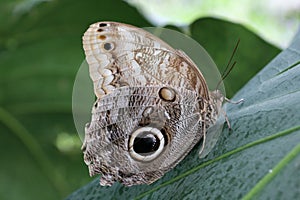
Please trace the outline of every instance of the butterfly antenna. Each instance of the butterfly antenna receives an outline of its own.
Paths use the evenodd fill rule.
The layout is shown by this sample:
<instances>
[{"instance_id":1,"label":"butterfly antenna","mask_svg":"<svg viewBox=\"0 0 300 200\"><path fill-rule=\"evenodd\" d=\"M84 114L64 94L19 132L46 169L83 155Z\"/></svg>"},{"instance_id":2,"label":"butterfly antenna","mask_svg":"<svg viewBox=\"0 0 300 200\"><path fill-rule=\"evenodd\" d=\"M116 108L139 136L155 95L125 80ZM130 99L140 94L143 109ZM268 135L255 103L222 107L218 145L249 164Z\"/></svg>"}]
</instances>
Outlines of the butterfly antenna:
<instances>
[{"instance_id":1,"label":"butterfly antenna","mask_svg":"<svg viewBox=\"0 0 300 200\"><path fill-rule=\"evenodd\" d=\"M216 91L222 82L229 74L232 70L236 63L236 62L235 60L231 66L231 63L236 52L240 42L240 39L238 39L238 40L233 51L226 67L221 76L221 80L218 83L216 87Z\"/></svg>"}]
</instances>

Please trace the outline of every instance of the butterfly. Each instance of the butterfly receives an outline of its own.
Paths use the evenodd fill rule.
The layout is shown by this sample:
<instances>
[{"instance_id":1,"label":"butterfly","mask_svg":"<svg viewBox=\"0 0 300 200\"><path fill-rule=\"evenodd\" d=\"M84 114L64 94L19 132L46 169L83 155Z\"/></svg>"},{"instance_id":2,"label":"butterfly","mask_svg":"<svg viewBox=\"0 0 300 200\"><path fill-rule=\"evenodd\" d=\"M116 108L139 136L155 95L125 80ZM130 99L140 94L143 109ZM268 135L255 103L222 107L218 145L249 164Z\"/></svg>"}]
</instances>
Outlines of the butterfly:
<instances>
[{"instance_id":1,"label":"butterfly","mask_svg":"<svg viewBox=\"0 0 300 200\"><path fill-rule=\"evenodd\" d=\"M82 147L85 162L88 166L90 175L101 174L100 184L104 186L110 186L115 182L120 182L127 186L142 184L150 184L162 177L165 173L177 165L201 139L205 140L207 129L214 125L220 113L224 97L219 90L209 91L205 78L195 64L183 51L175 49L157 37L142 29L129 25L116 22L98 22L90 26L84 34L83 39L83 46L89 68L90 76L93 82L94 90L97 99L93 106L91 121L85 126L85 139ZM200 151L204 150L204 142Z\"/></svg>"}]
</instances>

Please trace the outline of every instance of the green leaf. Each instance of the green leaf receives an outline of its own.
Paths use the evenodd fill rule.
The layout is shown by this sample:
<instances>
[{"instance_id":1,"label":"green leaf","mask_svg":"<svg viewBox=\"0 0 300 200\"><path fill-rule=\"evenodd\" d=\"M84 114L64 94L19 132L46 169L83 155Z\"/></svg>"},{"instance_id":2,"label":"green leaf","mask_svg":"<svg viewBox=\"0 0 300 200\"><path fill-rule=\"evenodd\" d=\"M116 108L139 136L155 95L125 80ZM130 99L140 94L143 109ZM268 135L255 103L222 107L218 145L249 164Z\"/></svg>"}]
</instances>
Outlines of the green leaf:
<instances>
[{"instance_id":1,"label":"green leaf","mask_svg":"<svg viewBox=\"0 0 300 200\"><path fill-rule=\"evenodd\" d=\"M299 199L300 172L299 168L300 156L300 102L300 31L291 44L291 45L268 64L236 94L233 100L245 99L243 104L226 104L226 111L233 130L229 131L226 126L215 148L205 159L199 161L196 148L176 167L158 181L148 186L144 185L129 187L125 187L119 184L115 184L111 187L101 187L97 179L70 195L67 199L134 199L257 199ZM257 50L253 48L250 52Z\"/></svg>"}]
</instances>

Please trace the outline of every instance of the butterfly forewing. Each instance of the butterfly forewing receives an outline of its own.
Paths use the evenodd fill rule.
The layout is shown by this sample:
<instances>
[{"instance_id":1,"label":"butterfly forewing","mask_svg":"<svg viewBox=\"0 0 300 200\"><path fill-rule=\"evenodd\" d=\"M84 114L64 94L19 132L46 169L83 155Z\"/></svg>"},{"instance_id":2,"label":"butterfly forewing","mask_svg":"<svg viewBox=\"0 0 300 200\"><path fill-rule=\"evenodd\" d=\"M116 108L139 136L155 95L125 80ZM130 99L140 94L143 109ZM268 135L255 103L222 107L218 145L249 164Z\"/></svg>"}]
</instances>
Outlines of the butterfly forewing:
<instances>
[{"instance_id":1,"label":"butterfly forewing","mask_svg":"<svg viewBox=\"0 0 300 200\"><path fill-rule=\"evenodd\" d=\"M204 79L201 73L193 62L185 55L175 50L163 41L142 29L127 25L114 22L101 22L91 25L83 37L83 44L87 61L90 67L90 75L94 83L94 90L98 97L107 94L117 87L128 85L129 86L162 85L167 85L177 87L182 87L191 90L198 91L200 96L208 98L208 90ZM107 46L112 48L105 48Z\"/></svg>"}]
</instances>

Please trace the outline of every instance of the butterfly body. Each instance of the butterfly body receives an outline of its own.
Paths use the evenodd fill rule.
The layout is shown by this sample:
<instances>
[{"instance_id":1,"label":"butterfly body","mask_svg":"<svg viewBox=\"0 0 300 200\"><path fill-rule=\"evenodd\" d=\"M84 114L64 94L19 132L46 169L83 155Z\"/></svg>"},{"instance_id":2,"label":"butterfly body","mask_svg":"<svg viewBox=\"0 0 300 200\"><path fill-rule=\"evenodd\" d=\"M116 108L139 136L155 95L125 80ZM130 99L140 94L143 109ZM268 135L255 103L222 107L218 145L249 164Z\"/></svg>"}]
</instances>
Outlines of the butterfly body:
<instances>
[{"instance_id":1,"label":"butterfly body","mask_svg":"<svg viewBox=\"0 0 300 200\"><path fill-rule=\"evenodd\" d=\"M219 113L223 97L218 91L210 92L203 76L191 59L181 51L175 50L160 39L141 29L132 26L114 22L101 22L91 25L83 37L83 44L92 79L94 84L94 89L97 99L93 107L91 122L86 125L85 140L82 148L84 153L84 160L89 167L90 175L102 174L100 185L112 185L116 180L128 186L139 184L149 184L160 178L168 171L179 163L205 134L208 127L214 123Z\"/></svg>"}]
</instances>

